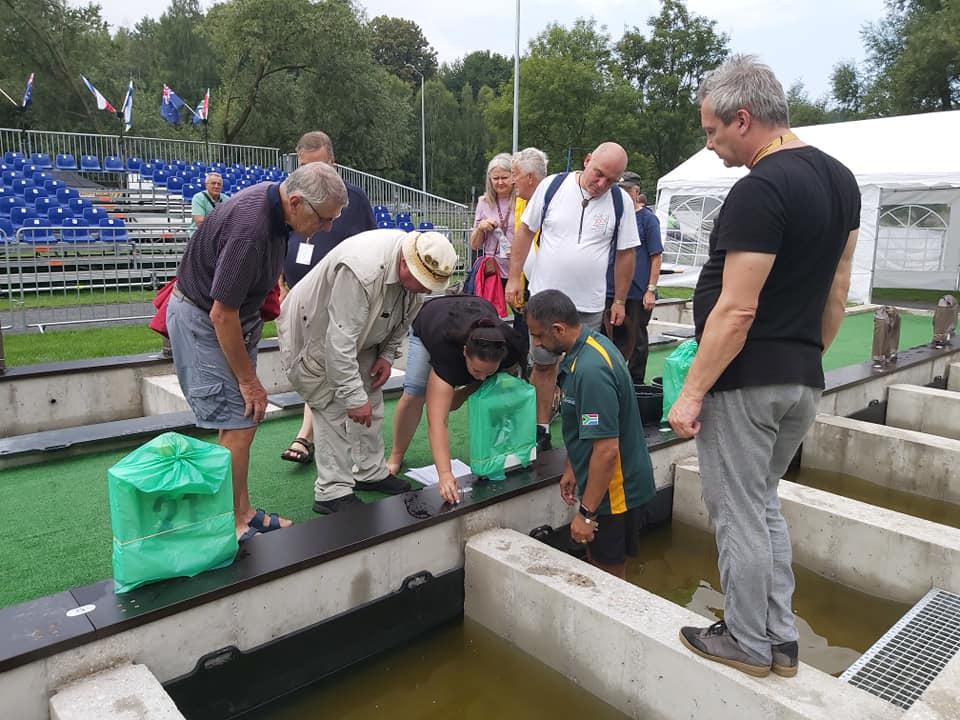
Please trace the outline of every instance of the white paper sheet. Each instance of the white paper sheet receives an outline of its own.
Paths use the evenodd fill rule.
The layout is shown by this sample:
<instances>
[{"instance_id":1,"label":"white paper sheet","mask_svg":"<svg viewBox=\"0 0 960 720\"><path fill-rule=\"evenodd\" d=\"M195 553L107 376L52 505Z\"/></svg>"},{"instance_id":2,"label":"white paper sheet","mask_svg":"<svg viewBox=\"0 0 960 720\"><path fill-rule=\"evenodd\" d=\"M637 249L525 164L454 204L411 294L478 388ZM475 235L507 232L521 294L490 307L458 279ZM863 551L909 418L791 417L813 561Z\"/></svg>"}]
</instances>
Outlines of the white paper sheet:
<instances>
[{"instance_id":1,"label":"white paper sheet","mask_svg":"<svg viewBox=\"0 0 960 720\"><path fill-rule=\"evenodd\" d=\"M435 464L423 467L410 469L404 474L409 478L417 481L427 486L437 485L439 481L438 473ZM452 471L455 477L459 479L471 474L470 467L458 459L454 458L451 462Z\"/></svg>"}]
</instances>

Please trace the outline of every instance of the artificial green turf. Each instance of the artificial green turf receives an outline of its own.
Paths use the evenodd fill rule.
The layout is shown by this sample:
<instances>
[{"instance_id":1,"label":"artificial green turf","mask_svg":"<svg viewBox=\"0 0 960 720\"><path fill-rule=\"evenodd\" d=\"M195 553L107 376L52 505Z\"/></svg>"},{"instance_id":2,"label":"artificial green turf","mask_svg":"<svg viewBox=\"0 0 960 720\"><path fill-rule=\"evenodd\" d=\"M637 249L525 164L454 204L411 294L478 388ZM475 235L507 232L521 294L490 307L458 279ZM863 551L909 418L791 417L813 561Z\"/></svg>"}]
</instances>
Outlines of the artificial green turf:
<instances>
[{"instance_id":1,"label":"artificial green turf","mask_svg":"<svg viewBox=\"0 0 960 720\"><path fill-rule=\"evenodd\" d=\"M0 475L0 503L17 522L0 523L0 546L4 551L5 577L17 580L0 584L0 608L111 576L111 537L107 495L106 470L129 451L123 450L88 455L3 471ZM299 416L265 422L257 433L251 456L250 486L253 503L302 523L317 518L312 512L314 468L281 461L278 456L294 436L300 424ZM827 370L870 360L873 316L867 313L846 317L840 335L823 362ZM901 318L901 349L928 343L933 332L930 318L906 315ZM469 463L469 448L466 407L450 415L451 454ZM406 458L408 467L432 464L425 425L422 421ZM675 346L650 353L647 380L662 374L662 363ZM385 444L389 451L395 401L386 402L384 429ZM560 433L556 424L552 433L555 445L560 443ZM377 495L371 494L363 499L373 500Z\"/></svg>"},{"instance_id":2,"label":"artificial green turf","mask_svg":"<svg viewBox=\"0 0 960 720\"><path fill-rule=\"evenodd\" d=\"M0 545L3 549L5 583L0 584L0 608L111 577L111 533L107 494L107 470L128 453L129 449L99 453L6 470L0 474L0 506L10 509L19 521L0 524ZM300 424L300 415L264 422L258 430L251 453L250 488L253 504L299 522L324 520L312 512L315 467L280 461L279 456L296 434ZM467 429L467 405L450 415L451 455L469 463L469 443ZM421 422L405 460L405 467L417 467L433 463L426 437L426 422ZM383 436L389 453L395 400L386 402ZM383 497L378 493L359 493L366 502ZM560 433L554 428L554 443L558 445ZM204 439L216 440L212 433Z\"/></svg>"},{"instance_id":3,"label":"artificial green turf","mask_svg":"<svg viewBox=\"0 0 960 720\"><path fill-rule=\"evenodd\" d=\"M22 298L18 295L0 298L0 312L25 309L42 308L56 308L95 305L108 305L132 303L151 302L156 296L158 290L120 290L100 288L91 288L78 286L58 292L25 292Z\"/></svg>"},{"instance_id":4,"label":"artificial green turf","mask_svg":"<svg viewBox=\"0 0 960 720\"><path fill-rule=\"evenodd\" d=\"M945 295L952 295L960 302L960 291L895 288L873 288L870 299L875 303L885 303L911 302L927 304L931 307L935 306L940 298Z\"/></svg>"}]
</instances>

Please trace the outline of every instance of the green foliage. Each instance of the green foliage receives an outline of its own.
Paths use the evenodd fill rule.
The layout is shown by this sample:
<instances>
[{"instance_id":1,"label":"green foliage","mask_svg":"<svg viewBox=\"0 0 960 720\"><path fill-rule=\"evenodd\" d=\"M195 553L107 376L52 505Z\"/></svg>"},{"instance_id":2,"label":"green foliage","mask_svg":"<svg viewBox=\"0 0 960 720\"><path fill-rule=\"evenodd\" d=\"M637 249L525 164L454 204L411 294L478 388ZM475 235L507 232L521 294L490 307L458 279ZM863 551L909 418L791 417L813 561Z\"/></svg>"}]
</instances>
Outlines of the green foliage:
<instances>
[{"instance_id":1,"label":"green foliage","mask_svg":"<svg viewBox=\"0 0 960 720\"><path fill-rule=\"evenodd\" d=\"M449 90L455 93L465 86L469 84L475 97L485 85L498 94L501 87L512 79L514 66L513 60L502 55L488 51L475 51L449 64L443 64L440 69L439 76Z\"/></svg>"},{"instance_id":2,"label":"green foliage","mask_svg":"<svg viewBox=\"0 0 960 720\"><path fill-rule=\"evenodd\" d=\"M435 75L437 70L436 52L426 40L419 25L407 19L382 15L371 20L367 28L370 38L371 48L374 60L383 68L413 86L420 83L419 71L426 80Z\"/></svg>"}]
</instances>

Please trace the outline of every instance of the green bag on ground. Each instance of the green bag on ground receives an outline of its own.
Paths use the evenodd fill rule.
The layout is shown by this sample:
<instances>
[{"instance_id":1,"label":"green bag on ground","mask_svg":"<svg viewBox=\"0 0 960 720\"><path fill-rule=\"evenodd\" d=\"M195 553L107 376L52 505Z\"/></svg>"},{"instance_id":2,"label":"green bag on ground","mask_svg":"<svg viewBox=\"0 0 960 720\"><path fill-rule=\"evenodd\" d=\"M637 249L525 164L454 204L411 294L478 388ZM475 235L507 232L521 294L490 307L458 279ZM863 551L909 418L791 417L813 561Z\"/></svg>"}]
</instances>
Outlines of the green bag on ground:
<instances>
[{"instance_id":1,"label":"green bag on ground","mask_svg":"<svg viewBox=\"0 0 960 720\"><path fill-rule=\"evenodd\" d=\"M191 577L204 571L228 565L233 561L238 548L234 526L231 457L228 449L198 439L171 432L160 435L133 451L108 470L108 484L113 540L112 561L116 592L121 593L150 582L181 576Z\"/></svg>"},{"instance_id":2,"label":"green bag on ground","mask_svg":"<svg viewBox=\"0 0 960 720\"><path fill-rule=\"evenodd\" d=\"M698 342L694 339L689 339L680 344L665 360L662 372L663 384L663 411L661 422L666 422L671 408L679 395L698 348Z\"/></svg>"},{"instance_id":3,"label":"green bag on ground","mask_svg":"<svg viewBox=\"0 0 960 720\"><path fill-rule=\"evenodd\" d=\"M536 398L533 386L517 378L501 372L489 378L469 397L470 459L471 470L475 475L497 481L505 479L505 468L508 462L518 462L525 468L531 463L531 456L536 444Z\"/></svg>"}]
</instances>

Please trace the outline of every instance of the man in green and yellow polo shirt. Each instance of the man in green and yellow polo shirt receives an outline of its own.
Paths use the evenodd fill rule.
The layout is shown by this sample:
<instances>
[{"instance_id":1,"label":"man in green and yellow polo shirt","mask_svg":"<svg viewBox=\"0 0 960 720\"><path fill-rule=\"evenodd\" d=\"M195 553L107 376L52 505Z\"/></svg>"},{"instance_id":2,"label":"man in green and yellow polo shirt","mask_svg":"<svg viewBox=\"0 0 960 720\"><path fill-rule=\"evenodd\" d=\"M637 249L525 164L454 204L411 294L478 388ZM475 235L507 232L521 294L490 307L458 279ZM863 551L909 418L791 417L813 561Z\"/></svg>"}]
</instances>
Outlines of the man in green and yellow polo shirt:
<instances>
[{"instance_id":1,"label":"man in green and yellow polo shirt","mask_svg":"<svg viewBox=\"0 0 960 720\"><path fill-rule=\"evenodd\" d=\"M562 430L568 458L560 484L562 498L572 507L579 496L579 508L570 526L572 539L586 545L591 564L624 578L626 555L635 553L639 529L638 509L655 495L651 461L646 445L632 380L624 358L609 339L581 325L576 307L568 297L558 290L544 290L531 297L525 310L532 343L556 354L565 353L560 372Z\"/></svg>"}]
</instances>

